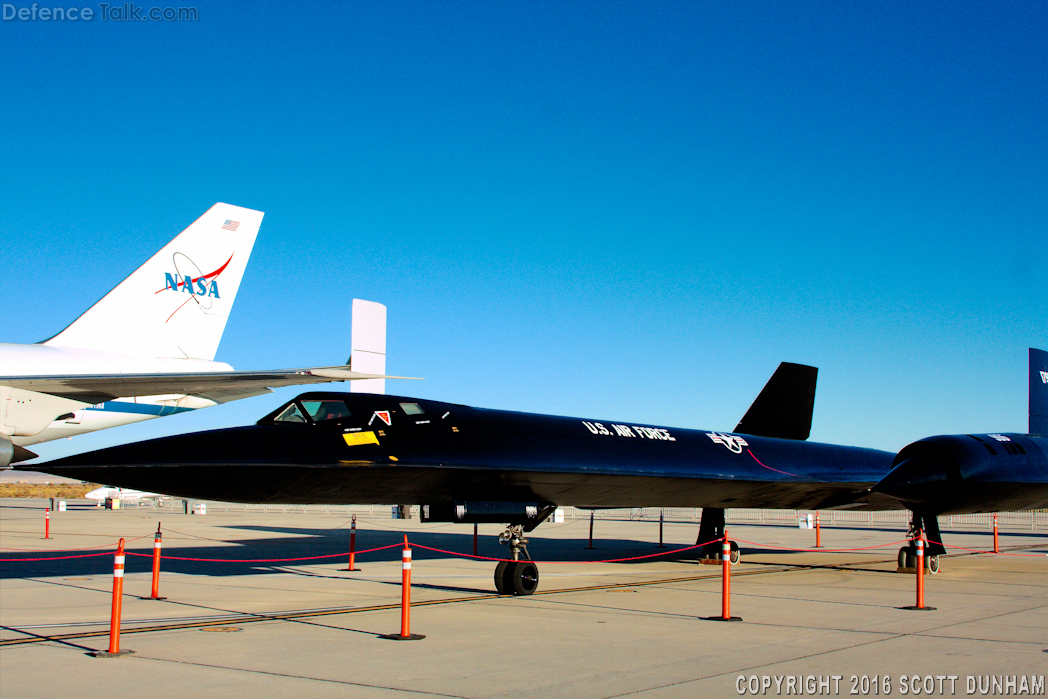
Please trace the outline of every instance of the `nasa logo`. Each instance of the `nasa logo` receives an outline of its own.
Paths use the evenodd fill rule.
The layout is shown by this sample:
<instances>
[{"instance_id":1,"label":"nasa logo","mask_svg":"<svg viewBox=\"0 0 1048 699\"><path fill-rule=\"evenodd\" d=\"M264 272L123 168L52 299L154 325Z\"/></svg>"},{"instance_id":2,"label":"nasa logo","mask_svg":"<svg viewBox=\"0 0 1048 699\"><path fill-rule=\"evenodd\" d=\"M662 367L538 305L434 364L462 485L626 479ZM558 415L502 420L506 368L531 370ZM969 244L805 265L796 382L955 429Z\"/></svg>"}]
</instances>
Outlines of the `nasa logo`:
<instances>
[{"instance_id":1,"label":"nasa logo","mask_svg":"<svg viewBox=\"0 0 1048 699\"><path fill-rule=\"evenodd\" d=\"M1040 371L1040 375L1043 383L1048 384L1048 371Z\"/></svg>"},{"instance_id":2,"label":"nasa logo","mask_svg":"<svg viewBox=\"0 0 1048 699\"><path fill-rule=\"evenodd\" d=\"M742 453L742 447L749 445L742 437L713 432L706 435L714 442L722 444L732 452L738 454Z\"/></svg>"},{"instance_id":3,"label":"nasa logo","mask_svg":"<svg viewBox=\"0 0 1048 699\"><path fill-rule=\"evenodd\" d=\"M175 274L165 273L165 290L169 290L178 291L200 296L206 296L216 298L220 298L217 280L209 280L205 277L199 277L195 279L190 276L181 277L177 272Z\"/></svg>"},{"instance_id":4,"label":"nasa logo","mask_svg":"<svg viewBox=\"0 0 1048 699\"><path fill-rule=\"evenodd\" d=\"M163 288L157 290L154 294L170 291L188 293L189 297L180 302L165 322L170 322L190 301L194 301L197 308L205 314L210 312L214 303L213 299L221 299L217 282L217 278L230 264L233 254L218 269L206 274L185 254L176 251L172 257L175 273L165 273L165 283Z\"/></svg>"},{"instance_id":5,"label":"nasa logo","mask_svg":"<svg viewBox=\"0 0 1048 699\"><path fill-rule=\"evenodd\" d=\"M988 436L1000 442L1011 442L1010 438L1000 434L989 434Z\"/></svg>"},{"instance_id":6,"label":"nasa logo","mask_svg":"<svg viewBox=\"0 0 1048 699\"><path fill-rule=\"evenodd\" d=\"M160 293L168 290L190 294L194 297L204 297L208 300L205 308L210 308L210 299L221 299L216 277L221 275L231 262L233 255L231 254L225 263L210 273L203 273L197 265L189 257L177 251L171 258L175 269L174 273L165 273L165 282L164 287L154 293Z\"/></svg>"}]
</instances>

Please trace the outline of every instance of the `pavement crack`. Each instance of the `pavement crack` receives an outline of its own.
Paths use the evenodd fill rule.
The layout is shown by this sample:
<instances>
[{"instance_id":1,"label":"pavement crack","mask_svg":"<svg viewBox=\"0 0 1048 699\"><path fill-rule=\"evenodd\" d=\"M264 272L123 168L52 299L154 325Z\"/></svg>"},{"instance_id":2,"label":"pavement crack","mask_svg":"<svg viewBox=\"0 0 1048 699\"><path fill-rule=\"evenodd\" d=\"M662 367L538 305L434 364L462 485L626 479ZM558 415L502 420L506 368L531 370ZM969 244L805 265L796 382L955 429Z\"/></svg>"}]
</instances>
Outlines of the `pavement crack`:
<instances>
[{"instance_id":1,"label":"pavement crack","mask_svg":"<svg viewBox=\"0 0 1048 699\"><path fill-rule=\"evenodd\" d=\"M437 697L445 697L449 699L472 699L471 697L409 688L359 682L329 678L317 677L266 670L243 668L193 661L177 660L139 654L130 659L133 660L147 660L182 665L200 667L242 673L341 685L372 689L378 689L415 695Z\"/></svg>"}]
</instances>

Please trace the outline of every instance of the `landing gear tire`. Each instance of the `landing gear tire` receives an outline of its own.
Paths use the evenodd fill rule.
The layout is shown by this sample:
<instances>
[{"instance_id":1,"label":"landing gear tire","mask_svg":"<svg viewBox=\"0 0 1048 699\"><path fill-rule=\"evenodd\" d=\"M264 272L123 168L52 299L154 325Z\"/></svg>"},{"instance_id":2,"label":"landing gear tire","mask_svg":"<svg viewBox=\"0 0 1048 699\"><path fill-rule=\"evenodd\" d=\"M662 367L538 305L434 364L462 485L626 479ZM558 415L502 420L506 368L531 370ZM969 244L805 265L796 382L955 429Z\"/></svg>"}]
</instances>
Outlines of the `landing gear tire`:
<instances>
[{"instance_id":1,"label":"landing gear tire","mask_svg":"<svg viewBox=\"0 0 1048 699\"><path fill-rule=\"evenodd\" d=\"M736 542L732 541L728 543L730 543L730 549L729 558L730 564L734 565L738 563L740 559L741 555L741 551L739 546Z\"/></svg>"},{"instance_id":2,"label":"landing gear tire","mask_svg":"<svg viewBox=\"0 0 1048 699\"><path fill-rule=\"evenodd\" d=\"M917 557L915 552L912 548L904 547L899 550L898 557L898 568L914 570L917 565ZM931 556L925 556L925 566L928 572L934 575L939 574L940 570L940 557L936 555Z\"/></svg>"},{"instance_id":3,"label":"landing gear tire","mask_svg":"<svg viewBox=\"0 0 1048 699\"><path fill-rule=\"evenodd\" d=\"M536 591L539 581L539 574L537 566L532 561L518 561L506 570L507 582L511 582L511 587L513 595L522 596L531 595Z\"/></svg>"},{"instance_id":4,"label":"landing gear tire","mask_svg":"<svg viewBox=\"0 0 1048 699\"><path fill-rule=\"evenodd\" d=\"M500 561L496 568L494 575L496 590L499 595L507 595L524 596L533 594L538 589L539 579L539 572L536 564L530 561Z\"/></svg>"},{"instance_id":5,"label":"landing gear tire","mask_svg":"<svg viewBox=\"0 0 1048 699\"><path fill-rule=\"evenodd\" d=\"M507 578L506 572L508 567L515 562L509 561L500 561L497 565L494 575L494 581L497 593L498 595L512 594L512 587L507 588L506 582Z\"/></svg>"}]
</instances>

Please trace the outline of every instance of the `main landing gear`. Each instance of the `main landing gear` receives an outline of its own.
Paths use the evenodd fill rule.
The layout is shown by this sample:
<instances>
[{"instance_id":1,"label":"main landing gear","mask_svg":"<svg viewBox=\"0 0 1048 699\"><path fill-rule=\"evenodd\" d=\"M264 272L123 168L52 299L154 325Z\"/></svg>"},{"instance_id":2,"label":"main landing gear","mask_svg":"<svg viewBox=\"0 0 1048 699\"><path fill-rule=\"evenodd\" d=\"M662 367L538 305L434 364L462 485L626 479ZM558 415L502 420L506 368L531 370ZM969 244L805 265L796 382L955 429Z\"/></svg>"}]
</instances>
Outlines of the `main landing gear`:
<instances>
[{"instance_id":1,"label":"main landing gear","mask_svg":"<svg viewBox=\"0 0 1048 699\"><path fill-rule=\"evenodd\" d=\"M897 564L900 572L915 572L917 564L916 546L910 545L899 549ZM924 564L927 571L932 574L938 574L940 571L939 555L924 555Z\"/></svg>"},{"instance_id":2,"label":"main landing gear","mask_svg":"<svg viewBox=\"0 0 1048 699\"><path fill-rule=\"evenodd\" d=\"M923 531L927 540L924 550L924 567L932 574L938 574L940 570L940 555L946 554L936 516L922 513L914 512L909 528L908 535L912 541L906 546L899 549L897 561L899 572L915 572L917 563L916 545L912 539Z\"/></svg>"},{"instance_id":3,"label":"main landing gear","mask_svg":"<svg viewBox=\"0 0 1048 699\"><path fill-rule=\"evenodd\" d=\"M720 563L722 554L722 541L725 530L725 508L702 508L699 534L696 541L696 545L705 544L701 551L700 560L715 563ZM737 564L741 556L740 548L735 541L730 541L730 552L729 559L731 564Z\"/></svg>"},{"instance_id":4,"label":"main landing gear","mask_svg":"<svg viewBox=\"0 0 1048 699\"><path fill-rule=\"evenodd\" d=\"M527 550L528 540L524 537L524 525L510 525L499 537L499 543L510 547L510 560L499 561L494 574L495 587L499 595L516 595L521 596L533 594L537 590L539 579L539 572L535 563L531 560ZM521 560L521 553L525 556L526 560Z\"/></svg>"}]
</instances>

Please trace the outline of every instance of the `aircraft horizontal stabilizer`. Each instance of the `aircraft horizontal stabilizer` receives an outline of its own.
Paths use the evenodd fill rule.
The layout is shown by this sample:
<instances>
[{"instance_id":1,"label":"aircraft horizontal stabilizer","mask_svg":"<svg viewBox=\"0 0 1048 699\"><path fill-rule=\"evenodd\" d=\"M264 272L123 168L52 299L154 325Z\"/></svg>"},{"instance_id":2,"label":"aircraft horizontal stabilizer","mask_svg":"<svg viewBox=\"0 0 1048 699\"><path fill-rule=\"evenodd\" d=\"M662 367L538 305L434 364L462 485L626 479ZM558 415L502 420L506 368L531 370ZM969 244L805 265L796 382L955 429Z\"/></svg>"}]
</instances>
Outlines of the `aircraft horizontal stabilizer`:
<instances>
[{"instance_id":1,"label":"aircraft horizontal stabilizer","mask_svg":"<svg viewBox=\"0 0 1048 699\"><path fill-rule=\"evenodd\" d=\"M814 404L818 369L811 366L782 362L735 429L734 433L793 440L807 440L810 434Z\"/></svg>"},{"instance_id":2,"label":"aircraft horizontal stabilizer","mask_svg":"<svg viewBox=\"0 0 1048 699\"><path fill-rule=\"evenodd\" d=\"M378 375L352 371L348 366L334 366L283 370L215 372L171 374L117 374L74 376L46 376L2 377L3 385L93 404L121 397L133 397L171 394L200 396L219 403L266 393L271 389L294 385L323 383L338 381L395 378L415 378Z\"/></svg>"}]
</instances>

